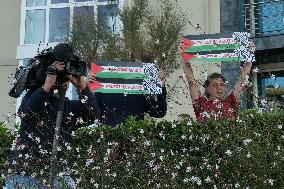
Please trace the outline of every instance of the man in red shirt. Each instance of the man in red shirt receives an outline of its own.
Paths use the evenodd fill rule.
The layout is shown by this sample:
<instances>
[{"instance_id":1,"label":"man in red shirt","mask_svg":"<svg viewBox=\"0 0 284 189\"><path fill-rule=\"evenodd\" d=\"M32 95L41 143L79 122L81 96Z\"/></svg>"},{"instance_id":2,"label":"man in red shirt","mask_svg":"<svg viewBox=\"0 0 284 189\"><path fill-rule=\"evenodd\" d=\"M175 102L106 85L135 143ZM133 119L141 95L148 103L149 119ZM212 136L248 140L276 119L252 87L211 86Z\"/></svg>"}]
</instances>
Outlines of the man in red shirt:
<instances>
[{"instance_id":1,"label":"man in red shirt","mask_svg":"<svg viewBox=\"0 0 284 189\"><path fill-rule=\"evenodd\" d=\"M225 97L226 81L222 75L218 73L214 73L210 75L204 84L205 91L205 95L200 94L200 87L198 81L194 77L190 62L183 62L182 66L188 82L191 96L193 103L193 107L198 121L206 121L209 119L218 120L226 118L235 119L240 108L240 99L245 89L245 85L247 81L251 68L252 64L251 62L245 62L241 70L239 78L235 85L233 90L228 97ZM253 43L252 45L254 49L255 48Z\"/></svg>"}]
</instances>

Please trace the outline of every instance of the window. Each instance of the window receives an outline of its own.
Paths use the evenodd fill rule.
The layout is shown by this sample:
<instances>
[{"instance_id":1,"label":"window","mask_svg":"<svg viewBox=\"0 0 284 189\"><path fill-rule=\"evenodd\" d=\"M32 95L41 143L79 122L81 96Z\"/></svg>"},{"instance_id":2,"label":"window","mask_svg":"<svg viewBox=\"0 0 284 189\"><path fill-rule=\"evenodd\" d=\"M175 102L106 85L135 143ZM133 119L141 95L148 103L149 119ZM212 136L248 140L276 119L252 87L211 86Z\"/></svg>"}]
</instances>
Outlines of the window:
<instances>
[{"instance_id":1,"label":"window","mask_svg":"<svg viewBox=\"0 0 284 189\"><path fill-rule=\"evenodd\" d=\"M265 74L260 75L260 94L262 98L266 98L268 103L268 107L275 109L275 108L280 109L284 109L284 72L282 71L278 71L280 72L263 73Z\"/></svg>"},{"instance_id":2,"label":"window","mask_svg":"<svg viewBox=\"0 0 284 189\"><path fill-rule=\"evenodd\" d=\"M67 41L68 37L68 32L70 24L70 9L68 8L52 8L54 9L50 9L49 28L49 42Z\"/></svg>"},{"instance_id":3,"label":"window","mask_svg":"<svg viewBox=\"0 0 284 189\"><path fill-rule=\"evenodd\" d=\"M38 45L39 43L43 43L64 42L68 40L69 32L74 18L80 16L87 16L93 19L98 18L98 22L109 29L113 30L117 29L118 19L118 12L119 6L118 6L121 2L117 1L117 2L106 0L47 0L27 0L24 7L25 11L25 19L24 38L21 43L28 44L33 44Z\"/></svg>"},{"instance_id":4,"label":"window","mask_svg":"<svg viewBox=\"0 0 284 189\"><path fill-rule=\"evenodd\" d=\"M268 36L284 34L284 1L282 0L255 0L253 4L251 1L246 0L244 8L246 9L244 10L245 16L245 24L246 30L252 33L256 36Z\"/></svg>"},{"instance_id":5,"label":"window","mask_svg":"<svg viewBox=\"0 0 284 189\"><path fill-rule=\"evenodd\" d=\"M259 23L260 28L260 32L264 34L264 35L279 34L284 33L284 5L283 1L270 1L272 2L268 2L261 4L260 5L260 25Z\"/></svg>"},{"instance_id":6,"label":"window","mask_svg":"<svg viewBox=\"0 0 284 189\"><path fill-rule=\"evenodd\" d=\"M118 21L117 22L118 14L118 6L117 4L111 5L101 6L98 6L98 23L107 29L109 29L113 31L116 31L118 26L117 27Z\"/></svg>"},{"instance_id":7,"label":"window","mask_svg":"<svg viewBox=\"0 0 284 189\"><path fill-rule=\"evenodd\" d=\"M25 25L26 29L25 34L25 44L33 44L37 43L44 42L45 34L45 10L38 9L36 10L30 10L26 11L26 20Z\"/></svg>"},{"instance_id":8,"label":"window","mask_svg":"<svg viewBox=\"0 0 284 189\"><path fill-rule=\"evenodd\" d=\"M52 5L53 4L60 3L68 3L70 1L68 0L51 0Z\"/></svg>"},{"instance_id":9,"label":"window","mask_svg":"<svg viewBox=\"0 0 284 189\"><path fill-rule=\"evenodd\" d=\"M46 0L27 0L26 2L26 6L29 7L38 6L42 6L46 5Z\"/></svg>"}]
</instances>

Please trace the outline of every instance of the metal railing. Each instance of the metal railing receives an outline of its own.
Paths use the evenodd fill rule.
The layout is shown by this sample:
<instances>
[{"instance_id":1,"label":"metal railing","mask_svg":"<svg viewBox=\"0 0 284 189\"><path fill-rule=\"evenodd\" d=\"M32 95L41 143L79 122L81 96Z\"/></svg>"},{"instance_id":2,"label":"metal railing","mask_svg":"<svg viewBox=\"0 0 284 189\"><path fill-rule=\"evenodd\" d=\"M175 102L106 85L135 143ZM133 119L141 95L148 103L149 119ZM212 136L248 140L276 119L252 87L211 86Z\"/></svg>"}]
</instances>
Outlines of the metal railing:
<instances>
[{"instance_id":1,"label":"metal railing","mask_svg":"<svg viewBox=\"0 0 284 189\"><path fill-rule=\"evenodd\" d=\"M246 31L251 33L253 36L258 37L278 35L284 35L284 0L245 0L243 12L245 28Z\"/></svg>"}]
</instances>

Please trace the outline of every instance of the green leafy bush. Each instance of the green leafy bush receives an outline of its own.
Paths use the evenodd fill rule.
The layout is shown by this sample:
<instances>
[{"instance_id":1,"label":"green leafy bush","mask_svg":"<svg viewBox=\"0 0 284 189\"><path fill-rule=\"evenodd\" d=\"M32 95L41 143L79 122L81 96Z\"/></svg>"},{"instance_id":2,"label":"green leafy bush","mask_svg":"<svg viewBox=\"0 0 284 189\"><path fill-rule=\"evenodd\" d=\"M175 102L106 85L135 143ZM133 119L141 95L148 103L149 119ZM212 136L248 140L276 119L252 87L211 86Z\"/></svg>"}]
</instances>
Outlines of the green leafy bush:
<instances>
[{"instance_id":1,"label":"green leafy bush","mask_svg":"<svg viewBox=\"0 0 284 189\"><path fill-rule=\"evenodd\" d=\"M84 128L76 131L72 145L67 147L69 169L78 184L78 188L187 188L275 188L284 188L284 158L284 112L278 112L258 114L254 111L249 111L241 114L236 121L226 120L219 122L196 123L186 118L179 122L156 122L152 120L137 121L133 118L128 119L125 123L116 128L112 128L108 126L100 126L96 128ZM8 151L14 136L1 123L0 128L0 171L3 172L3 165L7 158ZM1 177L1 188L4 177Z\"/></svg>"},{"instance_id":2,"label":"green leafy bush","mask_svg":"<svg viewBox=\"0 0 284 189\"><path fill-rule=\"evenodd\" d=\"M8 157L8 155L9 149L13 139L13 135L5 126L1 121L0 123L0 188L2 188L4 178L3 177L3 173L4 165Z\"/></svg>"},{"instance_id":3,"label":"green leafy bush","mask_svg":"<svg viewBox=\"0 0 284 189\"><path fill-rule=\"evenodd\" d=\"M284 113L269 113L259 114L253 111L240 114L242 115L235 121L226 120L219 122L196 123L186 119L178 123L166 122L156 122L152 120L137 121L131 118L117 128L111 128L107 126L102 126L95 128L85 128L77 131L72 144L68 151L71 164L71 169L80 188L197 188L272 188L284 188L284 182L284 132Z\"/></svg>"}]
</instances>

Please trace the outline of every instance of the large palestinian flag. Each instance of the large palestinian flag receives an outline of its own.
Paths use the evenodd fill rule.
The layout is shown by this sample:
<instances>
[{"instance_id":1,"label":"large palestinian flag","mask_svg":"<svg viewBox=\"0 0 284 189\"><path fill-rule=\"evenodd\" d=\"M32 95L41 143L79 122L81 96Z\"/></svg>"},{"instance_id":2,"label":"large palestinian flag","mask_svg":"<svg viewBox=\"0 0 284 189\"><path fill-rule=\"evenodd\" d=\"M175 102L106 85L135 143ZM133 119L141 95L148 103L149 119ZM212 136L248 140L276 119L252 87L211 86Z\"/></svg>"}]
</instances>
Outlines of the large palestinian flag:
<instances>
[{"instance_id":1,"label":"large palestinian flag","mask_svg":"<svg viewBox=\"0 0 284 189\"><path fill-rule=\"evenodd\" d=\"M91 83L90 86L91 90L95 92L108 93L138 94L162 94L161 80L159 78L159 71L157 67L153 64L149 63L135 62L120 62L112 61L114 62L106 61L98 61L91 64L91 71L95 74L97 82Z\"/></svg>"},{"instance_id":2,"label":"large palestinian flag","mask_svg":"<svg viewBox=\"0 0 284 189\"><path fill-rule=\"evenodd\" d=\"M181 41L182 47L181 53L185 62L212 62L233 61L246 61L251 62L255 61L255 57L252 48L250 44L250 34L246 32L235 32L232 34L212 34L196 35L192 35L184 36Z\"/></svg>"}]
</instances>

